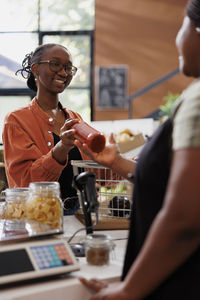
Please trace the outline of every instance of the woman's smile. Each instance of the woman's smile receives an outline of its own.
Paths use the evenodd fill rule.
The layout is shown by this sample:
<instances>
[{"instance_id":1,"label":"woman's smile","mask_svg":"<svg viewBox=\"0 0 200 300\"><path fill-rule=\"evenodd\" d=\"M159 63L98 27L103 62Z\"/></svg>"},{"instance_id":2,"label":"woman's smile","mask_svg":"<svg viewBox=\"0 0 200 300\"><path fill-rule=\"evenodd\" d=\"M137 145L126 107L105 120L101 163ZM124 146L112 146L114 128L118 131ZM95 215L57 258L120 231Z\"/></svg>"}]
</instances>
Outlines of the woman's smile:
<instances>
[{"instance_id":1,"label":"woman's smile","mask_svg":"<svg viewBox=\"0 0 200 300\"><path fill-rule=\"evenodd\" d=\"M67 80L65 79L53 79L54 84L58 87L63 88L67 87L66 86L66 84Z\"/></svg>"}]
</instances>

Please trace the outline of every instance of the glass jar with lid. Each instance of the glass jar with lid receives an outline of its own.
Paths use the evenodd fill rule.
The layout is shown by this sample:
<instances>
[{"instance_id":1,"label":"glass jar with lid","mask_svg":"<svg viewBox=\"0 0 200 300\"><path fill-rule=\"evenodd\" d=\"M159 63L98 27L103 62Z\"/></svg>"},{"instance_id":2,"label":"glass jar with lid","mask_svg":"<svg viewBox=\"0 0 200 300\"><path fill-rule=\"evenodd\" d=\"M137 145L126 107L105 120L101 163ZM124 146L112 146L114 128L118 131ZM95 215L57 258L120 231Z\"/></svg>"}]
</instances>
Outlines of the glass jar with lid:
<instances>
[{"instance_id":1,"label":"glass jar with lid","mask_svg":"<svg viewBox=\"0 0 200 300\"><path fill-rule=\"evenodd\" d=\"M3 190L0 194L0 220L3 219L4 221L5 217L5 198L6 198L5 194L5 190Z\"/></svg>"},{"instance_id":2,"label":"glass jar with lid","mask_svg":"<svg viewBox=\"0 0 200 300\"><path fill-rule=\"evenodd\" d=\"M4 215L6 222L5 221L5 226L6 230L17 231L25 230L26 210L26 203L29 196L29 188L7 188L5 191L5 200Z\"/></svg>"},{"instance_id":3,"label":"glass jar with lid","mask_svg":"<svg viewBox=\"0 0 200 300\"><path fill-rule=\"evenodd\" d=\"M99 266L106 265L104 264L109 264L110 260L110 254L112 250L114 250L115 245L114 243L108 235L100 234L88 234L85 240L85 250L87 262L92 265Z\"/></svg>"},{"instance_id":4,"label":"glass jar with lid","mask_svg":"<svg viewBox=\"0 0 200 300\"><path fill-rule=\"evenodd\" d=\"M60 197L60 186L58 182L31 182L29 185L30 194L29 198L27 202L27 227L28 231L37 233L54 230L58 230L59 231L63 229L63 208L62 201Z\"/></svg>"}]
</instances>

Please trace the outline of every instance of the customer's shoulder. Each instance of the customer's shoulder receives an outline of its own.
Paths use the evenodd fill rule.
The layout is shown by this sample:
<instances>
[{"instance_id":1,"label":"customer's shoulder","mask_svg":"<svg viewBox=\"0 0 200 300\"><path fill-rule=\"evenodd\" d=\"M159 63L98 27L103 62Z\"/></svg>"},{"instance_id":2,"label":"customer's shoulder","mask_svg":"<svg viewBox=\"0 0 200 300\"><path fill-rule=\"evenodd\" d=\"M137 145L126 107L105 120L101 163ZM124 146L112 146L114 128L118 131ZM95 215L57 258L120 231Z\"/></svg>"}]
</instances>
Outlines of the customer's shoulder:
<instances>
[{"instance_id":1,"label":"customer's shoulder","mask_svg":"<svg viewBox=\"0 0 200 300\"><path fill-rule=\"evenodd\" d=\"M30 106L31 105L27 105L27 106L22 107L12 111L8 113L7 114L5 118L5 121L9 121L17 118L23 118L23 120L26 116L29 117L31 113Z\"/></svg>"},{"instance_id":2,"label":"customer's shoulder","mask_svg":"<svg viewBox=\"0 0 200 300\"><path fill-rule=\"evenodd\" d=\"M193 111L196 115L195 111L199 113L200 111L200 80L198 79L197 79L184 90L180 97L179 109L178 110L177 114L179 114L182 112L183 114L187 114L192 112Z\"/></svg>"},{"instance_id":3,"label":"customer's shoulder","mask_svg":"<svg viewBox=\"0 0 200 300\"><path fill-rule=\"evenodd\" d=\"M197 98L200 99L200 79L197 79L191 83L183 92L182 96L184 99L184 100L188 101L193 98Z\"/></svg>"},{"instance_id":4,"label":"customer's shoulder","mask_svg":"<svg viewBox=\"0 0 200 300\"><path fill-rule=\"evenodd\" d=\"M189 127L189 124L197 124L195 123L200 121L200 80L197 80L191 84L182 94L180 97L179 101L177 101L177 104L174 110L174 112L172 116L174 126L181 126L183 130L183 126L185 126ZM190 126L194 127L194 125Z\"/></svg>"}]
</instances>

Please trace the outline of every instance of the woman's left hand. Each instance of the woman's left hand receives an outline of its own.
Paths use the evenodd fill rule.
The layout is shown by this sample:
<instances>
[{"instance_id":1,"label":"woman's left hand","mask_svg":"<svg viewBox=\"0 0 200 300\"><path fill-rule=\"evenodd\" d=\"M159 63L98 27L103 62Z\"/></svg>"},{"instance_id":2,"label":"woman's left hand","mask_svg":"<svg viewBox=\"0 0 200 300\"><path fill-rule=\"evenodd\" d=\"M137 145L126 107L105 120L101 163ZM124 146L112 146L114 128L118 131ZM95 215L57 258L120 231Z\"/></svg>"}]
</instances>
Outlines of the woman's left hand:
<instances>
[{"instance_id":1,"label":"woman's left hand","mask_svg":"<svg viewBox=\"0 0 200 300\"><path fill-rule=\"evenodd\" d=\"M90 289L94 292L97 292L89 299L94 300L129 300L133 299L133 295L129 295L125 292L124 287L124 282L118 282L110 284L107 283L101 280L96 279L92 279L88 280L84 278L79 278L79 279L81 283Z\"/></svg>"}]
</instances>

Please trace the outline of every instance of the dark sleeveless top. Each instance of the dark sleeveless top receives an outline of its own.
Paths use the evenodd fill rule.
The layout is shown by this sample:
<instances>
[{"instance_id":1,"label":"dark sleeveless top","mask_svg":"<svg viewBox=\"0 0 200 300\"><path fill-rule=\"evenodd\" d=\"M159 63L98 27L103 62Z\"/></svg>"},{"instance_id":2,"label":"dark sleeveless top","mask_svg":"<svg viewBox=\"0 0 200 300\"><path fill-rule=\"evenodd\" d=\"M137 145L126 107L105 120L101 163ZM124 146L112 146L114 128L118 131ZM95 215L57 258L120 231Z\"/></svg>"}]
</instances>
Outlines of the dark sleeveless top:
<instances>
[{"instance_id":1,"label":"dark sleeveless top","mask_svg":"<svg viewBox=\"0 0 200 300\"><path fill-rule=\"evenodd\" d=\"M64 199L68 197L73 197L77 196L77 190L72 187L73 175L73 168L71 164L70 163L71 160L82 160L81 154L80 153L77 147L75 147L69 151L68 156L68 163L66 167L64 168L58 181L60 183L60 187L61 191L62 199ZM55 145L60 141L60 137L54 133L53 132L54 141L54 145ZM73 207L73 202L75 201L71 201Z\"/></svg>"},{"instance_id":2,"label":"dark sleeveless top","mask_svg":"<svg viewBox=\"0 0 200 300\"><path fill-rule=\"evenodd\" d=\"M146 144L141 153L138 161L134 176L134 181L133 204L129 236L126 253L122 277L122 281L124 279L133 262L136 258L143 244L149 229L154 219L161 208L163 201L169 176L172 150L171 152L171 142L172 122L169 118L153 135ZM162 284L150 295L143 299L148 300L200 300L200 249L199 249L181 266Z\"/></svg>"}]
</instances>

